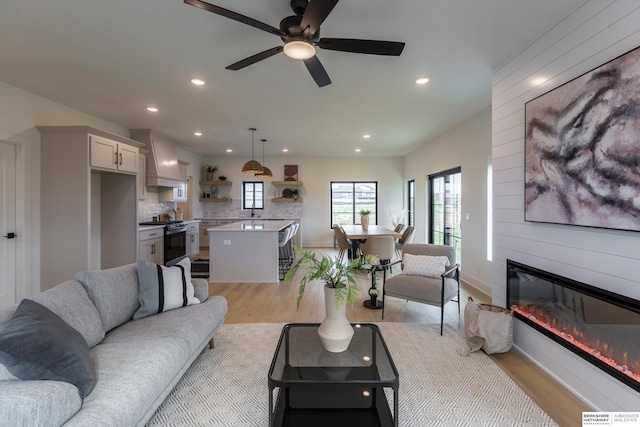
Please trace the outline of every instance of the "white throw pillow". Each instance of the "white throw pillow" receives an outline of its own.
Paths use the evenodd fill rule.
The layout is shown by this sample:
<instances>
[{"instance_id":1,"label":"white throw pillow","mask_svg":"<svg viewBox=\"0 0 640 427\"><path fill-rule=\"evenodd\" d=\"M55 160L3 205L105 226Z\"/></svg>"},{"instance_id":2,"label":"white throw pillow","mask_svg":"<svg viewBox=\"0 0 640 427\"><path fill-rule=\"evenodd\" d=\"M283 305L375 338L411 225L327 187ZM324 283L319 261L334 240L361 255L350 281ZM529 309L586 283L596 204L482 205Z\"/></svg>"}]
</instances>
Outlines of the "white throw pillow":
<instances>
[{"instance_id":1,"label":"white throw pillow","mask_svg":"<svg viewBox=\"0 0 640 427\"><path fill-rule=\"evenodd\" d=\"M134 315L133 319L138 319L162 312L186 306L201 303L198 299L194 297L194 288L191 281L191 265L190 258L185 258L172 267L168 267L152 263L145 260L138 260L136 265L140 286L139 299L141 306Z\"/></svg>"},{"instance_id":2,"label":"white throw pillow","mask_svg":"<svg viewBox=\"0 0 640 427\"><path fill-rule=\"evenodd\" d=\"M438 278L445 272L445 267L449 265L449 259L445 256L431 256L421 255L403 254L403 263L404 267L402 272L403 274L423 276Z\"/></svg>"}]
</instances>

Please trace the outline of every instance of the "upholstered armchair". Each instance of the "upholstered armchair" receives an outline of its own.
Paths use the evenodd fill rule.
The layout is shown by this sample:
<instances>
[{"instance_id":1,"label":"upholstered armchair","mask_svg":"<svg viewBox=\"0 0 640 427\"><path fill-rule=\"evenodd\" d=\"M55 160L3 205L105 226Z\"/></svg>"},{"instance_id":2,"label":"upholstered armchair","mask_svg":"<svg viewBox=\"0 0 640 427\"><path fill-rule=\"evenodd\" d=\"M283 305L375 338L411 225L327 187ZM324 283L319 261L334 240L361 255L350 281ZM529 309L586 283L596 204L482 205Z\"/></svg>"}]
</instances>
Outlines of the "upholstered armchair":
<instances>
[{"instance_id":1,"label":"upholstered armchair","mask_svg":"<svg viewBox=\"0 0 640 427\"><path fill-rule=\"evenodd\" d=\"M458 313L460 313L460 300L459 271L460 265L456 263L456 254L453 246L426 244L404 244L402 250L402 272L386 280L383 287L382 301L383 301L382 316L384 320L385 298L389 296L440 307L441 315L440 334L443 334L444 313L443 306L450 301L458 302Z\"/></svg>"}]
</instances>

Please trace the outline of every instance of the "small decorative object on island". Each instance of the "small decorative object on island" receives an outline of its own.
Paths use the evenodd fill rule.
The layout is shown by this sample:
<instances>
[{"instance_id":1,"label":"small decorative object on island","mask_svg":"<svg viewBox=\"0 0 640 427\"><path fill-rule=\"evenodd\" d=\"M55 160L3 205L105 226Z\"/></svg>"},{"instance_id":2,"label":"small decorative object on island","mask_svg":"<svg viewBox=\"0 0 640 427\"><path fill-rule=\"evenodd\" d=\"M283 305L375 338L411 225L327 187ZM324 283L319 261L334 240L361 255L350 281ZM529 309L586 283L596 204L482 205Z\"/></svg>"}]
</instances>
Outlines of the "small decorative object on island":
<instances>
[{"instance_id":1,"label":"small decorative object on island","mask_svg":"<svg viewBox=\"0 0 640 427\"><path fill-rule=\"evenodd\" d=\"M318 332L324 348L330 352L337 353L347 350L354 333L353 328L346 317L346 302L353 307L359 290L355 282L353 275L371 264L374 257L370 255L349 262L343 263L342 259L323 256L318 260L314 252L296 248L297 255L301 255L299 259L286 274L285 280L292 280L300 266L304 266L305 272L300 282L299 293L297 300L297 309L299 309L306 285L311 280L321 280L324 284L326 317L319 327Z\"/></svg>"},{"instance_id":2,"label":"small decorative object on island","mask_svg":"<svg viewBox=\"0 0 640 427\"><path fill-rule=\"evenodd\" d=\"M203 169L205 173L205 180L208 181L213 181L213 174L218 170L217 166L215 166L207 165L203 167Z\"/></svg>"},{"instance_id":3,"label":"small decorative object on island","mask_svg":"<svg viewBox=\"0 0 640 427\"><path fill-rule=\"evenodd\" d=\"M368 230L369 222L370 220L369 215L371 214L371 210L369 209L361 209L360 212L360 216L361 223L363 230Z\"/></svg>"}]
</instances>

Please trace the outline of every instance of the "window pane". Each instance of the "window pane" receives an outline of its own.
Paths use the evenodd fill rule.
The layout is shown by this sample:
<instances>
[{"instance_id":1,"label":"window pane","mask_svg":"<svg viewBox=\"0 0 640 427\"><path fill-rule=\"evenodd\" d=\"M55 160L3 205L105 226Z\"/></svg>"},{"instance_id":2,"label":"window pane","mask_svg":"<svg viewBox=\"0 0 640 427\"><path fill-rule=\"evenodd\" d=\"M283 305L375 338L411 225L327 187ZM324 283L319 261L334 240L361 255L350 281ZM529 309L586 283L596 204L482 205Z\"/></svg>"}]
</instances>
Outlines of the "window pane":
<instances>
[{"instance_id":1,"label":"window pane","mask_svg":"<svg viewBox=\"0 0 640 427\"><path fill-rule=\"evenodd\" d=\"M371 209L370 217L372 225L377 223L377 182L331 182L331 224L338 224L340 225L360 223L360 209Z\"/></svg>"},{"instance_id":2,"label":"window pane","mask_svg":"<svg viewBox=\"0 0 640 427\"><path fill-rule=\"evenodd\" d=\"M263 193L264 186L264 182L243 182L243 209L263 209L264 205L264 191Z\"/></svg>"}]
</instances>

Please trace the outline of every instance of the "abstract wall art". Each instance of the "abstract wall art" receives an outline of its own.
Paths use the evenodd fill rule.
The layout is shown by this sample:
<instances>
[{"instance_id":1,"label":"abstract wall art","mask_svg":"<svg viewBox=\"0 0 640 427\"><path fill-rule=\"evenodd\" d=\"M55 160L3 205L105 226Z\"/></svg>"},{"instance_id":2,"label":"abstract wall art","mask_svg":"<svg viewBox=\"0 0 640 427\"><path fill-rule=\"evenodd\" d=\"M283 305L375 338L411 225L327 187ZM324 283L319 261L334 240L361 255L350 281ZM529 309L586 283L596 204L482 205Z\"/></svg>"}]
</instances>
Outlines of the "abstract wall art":
<instances>
[{"instance_id":1,"label":"abstract wall art","mask_svg":"<svg viewBox=\"0 0 640 427\"><path fill-rule=\"evenodd\" d=\"M640 47L629 52L526 103L525 108L525 221L540 222L640 231Z\"/></svg>"}]
</instances>

